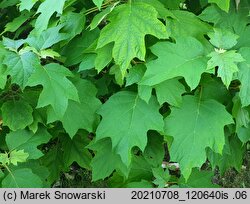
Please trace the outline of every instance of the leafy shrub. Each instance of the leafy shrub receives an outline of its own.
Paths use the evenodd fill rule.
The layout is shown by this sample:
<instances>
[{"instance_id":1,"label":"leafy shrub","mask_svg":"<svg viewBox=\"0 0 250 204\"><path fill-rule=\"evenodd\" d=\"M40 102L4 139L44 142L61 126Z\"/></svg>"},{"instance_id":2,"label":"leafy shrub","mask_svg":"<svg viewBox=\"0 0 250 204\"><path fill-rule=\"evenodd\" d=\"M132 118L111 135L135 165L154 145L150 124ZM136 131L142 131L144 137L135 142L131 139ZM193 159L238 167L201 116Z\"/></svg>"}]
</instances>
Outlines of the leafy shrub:
<instances>
[{"instance_id":1,"label":"leafy shrub","mask_svg":"<svg viewBox=\"0 0 250 204\"><path fill-rule=\"evenodd\" d=\"M127 0L0 0L0 115L1 119L0 142L0 179L1 187L52 187L59 180L61 173L68 175L74 168L83 169L91 173L92 181L99 181L104 179L109 187L166 187L170 186L189 187L217 187L212 183L213 171L217 167L222 177L228 169L241 170L250 137L249 119L250 91L250 1L210 0Z\"/></svg>"}]
</instances>

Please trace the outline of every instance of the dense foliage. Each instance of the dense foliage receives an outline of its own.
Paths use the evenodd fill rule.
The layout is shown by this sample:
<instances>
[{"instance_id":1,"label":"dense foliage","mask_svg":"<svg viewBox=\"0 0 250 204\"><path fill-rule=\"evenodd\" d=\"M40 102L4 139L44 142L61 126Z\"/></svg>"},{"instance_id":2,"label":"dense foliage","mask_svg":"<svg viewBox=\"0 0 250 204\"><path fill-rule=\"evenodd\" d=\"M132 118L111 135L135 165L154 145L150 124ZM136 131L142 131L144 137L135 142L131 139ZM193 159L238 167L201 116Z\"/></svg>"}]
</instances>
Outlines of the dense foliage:
<instances>
[{"instance_id":1,"label":"dense foliage","mask_svg":"<svg viewBox=\"0 0 250 204\"><path fill-rule=\"evenodd\" d=\"M88 0L0 0L0 7L0 152L0 187L51 187L64 175L69 175L72 170L82 169L91 172L92 182L104 180L109 187L217 187L212 182L215 168L221 176L230 168L240 171L244 166L244 156L248 150L248 144L250 140L250 19L250 0L244 0Z\"/></svg>"}]
</instances>

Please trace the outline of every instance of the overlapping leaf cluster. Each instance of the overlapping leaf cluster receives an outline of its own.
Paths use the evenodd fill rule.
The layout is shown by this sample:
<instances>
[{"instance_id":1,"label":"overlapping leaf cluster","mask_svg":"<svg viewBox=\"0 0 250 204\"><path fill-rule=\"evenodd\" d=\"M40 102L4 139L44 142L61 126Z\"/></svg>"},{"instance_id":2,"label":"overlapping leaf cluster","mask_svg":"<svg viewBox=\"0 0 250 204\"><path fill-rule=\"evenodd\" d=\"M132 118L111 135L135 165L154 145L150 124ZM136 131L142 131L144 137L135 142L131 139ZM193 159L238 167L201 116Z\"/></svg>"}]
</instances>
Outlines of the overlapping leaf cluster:
<instances>
[{"instance_id":1,"label":"overlapping leaf cluster","mask_svg":"<svg viewBox=\"0 0 250 204\"><path fill-rule=\"evenodd\" d=\"M181 187L216 187L212 183L213 171L217 166L222 174L231 167L240 172L250 138L249 116L250 94L250 1L188 0L132 0L126 1L109 0L0 0L0 123L0 187L50 187L64 174L75 168L82 168L92 173L92 181L105 179L110 187L167 187L173 185ZM209 168L202 167L205 163Z\"/></svg>"}]
</instances>

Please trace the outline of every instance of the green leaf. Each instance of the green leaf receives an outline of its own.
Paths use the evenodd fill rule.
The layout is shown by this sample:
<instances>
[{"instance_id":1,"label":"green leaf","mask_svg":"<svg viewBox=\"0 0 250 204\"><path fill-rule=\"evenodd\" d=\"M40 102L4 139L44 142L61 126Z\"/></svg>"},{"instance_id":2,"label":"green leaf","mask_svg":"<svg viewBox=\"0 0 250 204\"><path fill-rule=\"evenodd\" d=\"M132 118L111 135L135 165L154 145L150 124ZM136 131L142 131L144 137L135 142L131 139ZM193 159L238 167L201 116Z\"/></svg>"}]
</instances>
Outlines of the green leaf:
<instances>
[{"instance_id":1,"label":"green leaf","mask_svg":"<svg viewBox=\"0 0 250 204\"><path fill-rule=\"evenodd\" d=\"M6 68L4 64L3 66L3 61L5 57L8 52L7 51L4 47L2 43L0 41L0 89L4 89L5 86L7 81L7 75L5 74L5 70Z\"/></svg>"},{"instance_id":2,"label":"green leaf","mask_svg":"<svg viewBox=\"0 0 250 204\"><path fill-rule=\"evenodd\" d=\"M26 161L29 156L29 154L25 152L23 151L25 150L14 150L10 152L10 156L9 160L10 158L10 163L14 164L12 165L17 165L18 162L26 162Z\"/></svg>"},{"instance_id":3,"label":"green leaf","mask_svg":"<svg viewBox=\"0 0 250 204\"><path fill-rule=\"evenodd\" d=\"M85 129L90 132L94 132L94 125L97 118L96 112L98 108L99 108L101 104L100 102L96 97L97 91L93 84L88 81L81 79L77 79L79 80L75 82L75 85L79 92L80 103L78 103L73 101L69 101L69 104L62 121L64 127L71 136L75 134L78 129ZM75 121L73 125L72 121Z\"/></svg>"},{"instance_id":4,"label":"green leaf","mask_svg":"<svg viewBox=\"0 0 250 204\"><path fill-rule=\"evenodd\" d=\"M98 141L92 142L89 146L88 144L88 148L94 151L96 151L95 155L91 162L92 172L92 181L96 181L100 179L103 179L109 176L116 169L126 174L127 168L121 161L121 157L112 150L112 144L110 139L109 138L105 138Z\"/></svg>"},{"instance_id":5,"label":"green leaf","mask_svg":"<svg viewBox=\"0 0 250 204\"><path fill-rule=\"evenodd\" d=\"M92 158L91 154L90 153L86 148L87 144L89 143L89 139L87 139L87 134L81 134L77 135L72 139L67 136L63 137L62 140L62 146L64 150L63 159L65 167L69 167L73 162L77 162L77 164L84 168L90 169L90 162Z\"/></svg>"},{"instance_id":6,"label":"green leaf","mask_svg":"<svg viewBox=\"0 0 250 204\"><path fill-rule=\"evenodd\" d=\"M142 181L132 182L131 182L125 185L124 188L152 188L154 187L151 182L144 180L140 180Z\"/></svg>"},{"instance_id":7,"label":"green leaf","mask_svg":"<svg viewBox=\"0 0 250 204\"><path fill-rule=\"evenodd\" d=\"M54 27L53 27L46 30L38 34L34 32L30 34L26 40L26 41L30 46L35 48L37 51L44 50L50 47L59 42L68 38L68 34L58 32L61 30L62 26L62 25Z\"/></svg>"},{"instance_id":8,"label":"green leaf","mask_svg":"<svg viewBox=\"0 0 250 204\"><path fill-rule=\"evenodd\" d=\"M14 40L4 37L3 36L3 40L2 43L6 49L11 50L12 51L17 53L18 49L26 42L22 39L18 40ZM7 53L6 50L3 52L6 52L5 54L7 55Z\"/></svg>"},{"instance_id":9,"label":"green leaf","mask_svg":"<svg viewBox=\"0 0 250 204\"><path fill-rule=\"evenodd\" d=\"M45 187L49 188L50 186L50 185L47 180L48 176L49 176L49 172L47 168L45 166L41 166L40 161L38 160L28 160L27 162L23 163L19 163L18 166L12 166L11 169L12 170L23 168L26 168L31 169L33 173L37 175L41 179L43 183L43 187Z\"/></svg>"},{"instance_id":10,"label":"green leaf","mask_svg":"<svg viewBox=\"0 0 250 204\"><path fill-rule=\"evenodd\" d=\"M10 0L12 1L8 0L2 0L0 4L0 8L6 8L14 5L18 3L20 1L18 0Z\"/></svg>"},{"instance_id":11,"label":"green leaf","mask_svg":"<svg viewBox=\"0 0 250 204\"><path fill-rule=\"evenodd\" d=\"M8 153L0 153L0 164L3 165L9 165L9 160Z\"/></svg>"},{"instance_id":12,"label":"green leaf","mask_svg":"<svg viewBox=\"0 0 250 204\"><path fill-rule=\"evenodd\" d=\"M5 74L10 75L11 75L12 83L15 83L19 85L23 90L27 85L27 83L30 77L34 72L34 71L40 67L40 61L38 57L32 52L28 51L30 52L18 53L12 52L8 52L3 62L7 67Z\"/></svg>"},{"instance_id":13,"label":"green leaf","mask_svg":"<svg viewBox=\"0 0 250 204\"><path fill-rule=\"evenodd\" d=\"M242 127L240 127L237 132L237 135L241 142L245 144L246 143L249 141L250 141L250 128Z\"/></svg>"},{"instance_id":14,"label":"green leaf","mask_svg":"<svg viewBox=\"0 0 250 204\"><path fill-rule=\"evenodd\" d=\"M242 165L243 161L243 157L245 150L245 149L241 142L237 137L234 136L230 137L228 143L227 141L223 150L223 154L222 155L214 152L209 149L208 152L208 158L213 168L214 168L217 166L219 167L221 174L224 174L226 170L227 170L231 167L235 168L238 172L241 170ZM228 151L229 149L229 153Z\"/></svg>"},{"instance_id":15,"label":"green leaf","mask_svg":"<svg viewBox=\"0 0 250 204\"><path fill-rule=\"evenodd\" d=\"M202 88L202 97L201 95L202 100L213 99L224 105L230 103L230 102L232 99L230 92L228 91L226 87L222 82L220 78L212 76L209 74L204 74L201 79L200 84ZM197 91L197 95L199 95L199 91Z\"/></svg>"},{"instance_id":16,"label":"green leaf","mask_svg":"<svg viewBox=\"0 0 250 204\"><path fill-rule=\"evenodd\" d=\"M170 16L173 17L173 15L171 11L167 9L164 5L165 2L163 2L161 3L160 1L156 0L134 0L134 2L142 2L150 5L154 7L157 11L159 15L159 17L165 20L166 18L166 17ZM182 1L184 0L180 0ZM176 3L176 0L175 1ZM179 4L178 5L179 7Z\"/></svg>"},{"instance_id":17,"label":"green leaf","mask_svg":"<svg viewBox=\"0 0 250 204\"><path fill-rule=\"evenodd\" d=\"M59 179L60 173L60 172L64 170L64 166L63 153L59 146L59 145L49 149L49 151L41 158L41 163L42 165L47 167L49 171L48 182L51 184L57 180Z\"/></svg>"},{"instance_id":18,"label":"green leaf","mask_svg":"<svg viewBox=\"0 0 250 204\"><path fill-rule=\"evenodd\" d=\"M154 86L154 87L156 91L157 98L161 106L164 102L166 102L173 106L180 106L182 101L182 95L185 91L185 87L178 81L178 78L173 78L160 83Z\"/></svg>"},{"instance_id":19,"label":"green leaf","mask_svg":"<svg viewBox=\"0 0 250 204\"><path fill-rule=\"evenodd\" d=\"M48 26L49 21L51 17L55 12L59 14L62 14L64 5L66 0L44 0L40 5L37 11L37 13L39 13L41 14L37 17L35 25L35 29L40 32L46 29Z\"/></svg>"},{"instance_id":20,"label":"green leaf","mask_svg":"<svg viewBox=\"0 0 250 204\"><path fill-rule=\"evenodd\" d=\"M133 85L131 84L137 83L141 80L146 70L146 66L143 64L139 64L135 66L133 66L133 67L129 69L129 72L126 77L126 86Z\"/></svg>"},{"instance_id":21,"label":"green leaf","mask_svg":"<svg viewBox=\"0 0 250 204\"><path fill-rule=\"evenodd\" d=\"M172 136L174 139L170 149L171 160L180 163L181 172L186 180L188 179L191 173L191 169L194 167L200 167L206 160L206 154L205 149L208 147L212 148L214 151L221 154L225 143L224 132L224 126L233 122L231 115L227 112L224 106L213 100L201 100L198 98L191 96L184 96L182 106L178 108L173 107L169 116L165 118L165 131L167 135Z\"/></svg>"},{"instance_id":22,"label":"green leaf","mask_svg":"<svg viewBox=\"0 0 250 204\"><path fill-rule=\"evenodd\" d=\"M225 50L221 51L219 50L214 52L213 52L208 55L208 57L212 58L208 61L207 65L207 69L209 70L213 69L218 66L218 76L221 77L222 81L228 88L233 78L233 74L238 71L237 63L240 62L245 61L239 53L236 53L236 50L224 51Z\"/></svg>"},{"instance_id":23,"label":"green leaf","mask_svg":"<svg viewBox=\"0 0 250 204\"><path fill-rule=\"evenodd\" d=\"M7 32L14 32L19 28L29 19L32 14L31 12L24 12L22 13L21 14L21 15L11 21L12 22L7 23L4 30L1 34L3 34Z\"/></svg>"},{"instance_id":24,"label":"green leaf","mask_svg":"<svg viewBox=\"0 0 250 204\"><path fill-rule=\"evenodd\" d=\"M241 83L241 85L239 95L243 107L248 106L250 103L250 61L249 56L250 52L250 48L246 47L247 48L241 48L239 52L245 60L244 62L239 63L239 71L238 76Z\"/></svg>"},{"instance_id":25,"label":"green leaf","mask_svg":"<svg viewBox=\"0 0 250 204\"><path fill-rule=\"evenodd\" d=\"M39 97L37 108L44 107L50 105L58 116L62 117L66 111L68 106L68 102L70 99L74 101L79 101L77 89L67 77L73 77L73 74L67 69L63 66L55 63L45 65L44 67L39 67L36 71L30 78L28 85L31 86L42 85L43 89Z\"/></svg>"},{"instance_id":26,"label":"green leaf","mask_svg":"<svg viewBox=\"0 0 250 204\"><path fill-rule=\"evenodd\" d=\"M83 32L82 36L77 37L73 39L62 49L61 54L61 55L65 56L66 60L65 61L65 66L70 66L75 65L81 62L83 57L85 54L85 50L98 38L99 34L99 30L97 29L90 31L87 30Z\"/></svg>"},{"instance_id":27,"label":"green leaf","mask_svg":"<svg viewBox=\"0 0 250 204\"><path fill-rule=\"evenodd\" d=\"M166 23L167 24L170 31L170 36L176 39L180 38L181 36L184 37L192 36L193 37L204 43L205 46L206 41L204 37L204 35L208 33L211 29L212 27L208 24L200 20L197 16L190 12L179 10L174 10L172 11L171 11L173 16L170 16L170 18L167 18Z\"/></svg>"},{"instance_id":28,"label":"green leaf","mask_svg":"<svg viewBox=\"0 0 250 204\"><path fill-rule=\"evenodd\" d=\"M82 71L91 69L95 67L96 55L97 54L92 54L92 53L90 54L85 54L80 65L79 64L79 68L78 72L81 72Z\"/></svg>"},{"instance_id":29,"label":"green leaf","mask_svg":"<svg viewBox=\"0 0 250 204\"><path fill-rule=\"evenodd\" d=\"M123 162L124 162L128 167L131 161L131 147L137 146L143 151L147 143L147 136L146 134L148 130L155 130L162 131L163 126L163 122L162 117L158 112L159 106L156 101L155 98L151 98L148 104L139 98L135 93L126 91L122 91L115 94L104 104L98 112L102 116L102 120L97 129L96 134L97 139L100 140L101 138L110 137L112 141L112 146L115 152L121 156Z\"/></svg>"},{"instance_id":30,"label":"green leaf","mask_svg":"<svg viewBox=\"0 0 250 204\"><path fill-rule=\"evenodd\" d=\"M210 41L212 45L218 48L224 49L226 50L230 49L237 44L237 40L239 37L239 36L233 33L228 30L220 29L216 28L212 29L215 31L208 33L208 35L210 39L209 41Z\"/></svg>"},{"instance_id":31,"label":"green leaf","mask_svg":"<svg viewBox=\"0 0 250 204\"><path fill-rule=\"evenodd\" d=\"M152 88L150 86L144 85L138 85L138 96L147 103L148 103L151 97L152 92Z\"/></svg>"},{"instance_id":32,"label":"green leaf","mask_svg":"<svg viewBox=\"0 0 250 204\"><path fill-rule=\"evenodd\" d=\"M3 121L3 125L8 126L11 130L15 131L19 129L23 129L27 126L31 124L33 121L33 117L32 115L33 109L29 104L22 100L16 101L12 100L14 101L8 101L3 104L1 108Z\"/></svg>"},{"instance_id":33,"label":"green leaf","mask_svg":"<svg viewBox=\"0 0 250 204\"><path fill-rule=\"evenodd\" d=\"M129 174L127 180L126 178L126 183L136 182L140 182L142 180L152 181L153 175L152 171L152 167L144 157L140 156L133 155L130 168Z\"/></svg>"},{"instance_id":34,"label":"green leaf","mask_svg":"<svg viewBox=\"0 0 250 204\"><path fill-rule=\"evenodd\" d=\"M38 0L20 0L21 3L20 4L19 10L21 11L26 10L30 11L37 1L40 1Z\"/></svg>"},{"instance_id":35,"label":"green leaf","mask_svg":"<svg viewBox=\"0 0 250 204\"><path fill-rule=\"evenodd\" d=\"M96 28L107 16L108 14L112 12L115 7L118 3L117 1L116 3L115 3L111 6L108 7L99 13L95 15L90 25L90 30L92 30Z\"/></svg>"},{"instance_id":36,"label":"green leaf","mask_svg":"<svg viewBox=\"0 0 250 204\"><path fill-rule=\"evenodd\" d=\"M215 188L219 186L217 185L212 183L212 179L214 175L215 174L211 171L202 171L197 168L193 168L192 172L187 182L184 181L186 180L182 177L179 182L178 181L180 187L185 188Z\"/></svg>"},{"instance_id":37,"label":"green leaf","mask_svg":"<svg viewBox=\"0 0 250 204\"><path fill-rule=\"evenodd\" d=\"M176 1L170 0L161 0L159 1L163 2L166 7L170 9L179 9L180 5L180 3L184 2L186 0L174 0Z\"/></svg>"},{"instance_id":38,"label":"green leaf","mask_svg":"<svg viewBox=\"0 0 250 204\"><path fill-rule=\"evenodd\" d=\"M6 141L7 145L10 150L23 150L27 153L29 154L28 160L29 159L37 159L44 155L43 154L42 151L37 148L39 145L47 143L51 138L51 136L47 131L46 129L42 128L41 128L34 134L33 132L26 130L21 130L13 132L10 132L6 137Z\"/></svg>"},{"instance_id":39,"label":"green leaf","mask_svg":"<svg viewBox=\"0 0 250 204\"><path fill-rule=\"evenodd\" d=\"M63 24L62 32L67 34L69 40L70 40L77 35L81 33L85 26L85 23L86 19L84 13L79 13L68 11L70 12L64 12L60 19L60 23Z\"/></svg>"},{"instance_id":40,"label":"green leaf","mask_svg":"<svg viewBox=\"0 0 250 204\"><path fill-rule=\"evenodd\" d=\"M75 101L69 100L68 106L65 113L62 118L56 116L56 115L53 110L48 111L48 122L53 122L57 120L57 119L61 121L65 130L69 134L72 139L79 129L85 129L90 132L93 132L95 127L95 123L97 119L97 115L96 112L98 108L99 108L101 104L100 102L96 97L97 91L93 84L89 81L82 79L78 78L74 80L74 83L78 91L80 100L80 103Z\"/></svg>"},{"instance_id":41,"label":"green leaf","mask_svg":"<svg viewBox=\"0 0 250 204\"><path fill-rule=\"evenodd\" d=\"M148 142L146 147L143 153L144 158L146 159L149 164L154 167L157 167L163 163L165 152L163 142L163 137L155 132L151 131L148 134Z\"/></svg>"},{"instance_id":42,"label":"green leaf","mask_svg":"<svg viewBox=\"0 0 250 204\"><path fill-rule=\"evenodd\" d=\"M130 63L131 60L136 57L141 60L144 60L146 52L144 39L145 35L149 34L164 39L168 37L168 35L165 27L157 18L157 11L151 6L147 4L141 3L134 3L130 4L124 4L119 6L115 8L108 18L110 23L102 29L98 43L97 48L100 48L111 42L115 42L113 50L113 56L115 63L121 67L122 73L123 76ZM133 35L130 34L133 33Z\"/></svg>"},{"instance_id":43,"label":"green leaf","mask_svg":"<svg viewBox=\"0 0 250 204\"><path fill-rule=\"evenodd\" d=\"M216 3L218 6L219 7L223 10L227 12L229 11L230 5L230 0L208 0L209 3Z\"/></svg>"},{"instance_id":44,"label":"green leaf","mask_svg":"<svg viewBox=\"0 0 250 204\"><path fill-rule=\"evenodd\" d=\"M240 99L238 96L236 96L233 98L233 102L232 115L234 117L236 125L236 133L240 127L248 127L248 123L250 122L249 113L247 109L242 107Z\"/></svg>"},{"instance_id":45,"label":"green leaf","mask_svg":"<svg viewBox=\"0 0 250 204\"><path fill-rule=\"evenodd\" d=\"M7 175L3 180L2 183L2 187L5 188L39 188L43 187L41 179L28 168L21 168L23 169L19 169L15 170Z\"/></svg>"},{"instance_id":46,"label":"green leaf","mask_svg":"<svg viewBox=\"0 0 250 204\"><path fill-rule=\"evenodd\" d=\"M169 171L166 168L165 172L164 169L161 167L156 168L152 169L153 174L155 178L156 179L152 182L159 187L157 188L163 188L167 186L167 182L169 181L170 177Z\"/></svg>"},{"instance_id":47,"label":"green leaf","mask_svg":"<svg viewBox=\"0 0 250 204\"><path fill-rule=\"evenodd\" d=\"M112 52L113 44L111 43L107 45L106 45L103 47L96 50L96 53L97 55L95 59L95 68L98 72L98 73L102 70L109 64L112 59Z\"/></svg>"},{"instance_id":48,"label":"green leaf","mask_svg":"<svg viewBox=\"0 0 250 204\"><path fill-rule=\"evenodd\" d=\"M93 2L98 8L100 11L103 1L105 0L93 0Z\"/></svg>"},{"instance_id":49,"label":"green leaf","mask_svg":"<svg viewBox=\"0 0 250 204\"><path fill-rule=\"evenodd\" d=\"M205 52L202 44L197 40L191 37L184 37L176 40L176 44L168 42L159 42L151 47L151 51L158 57L156 60L151 61L146 64L147 68L146 72L140 84L145 85L153 86L165 81L179 76L183 76L190 87L192 89L196 88L199 83L201 75L206 69L207 58L205 56Z\"/></svg>"}]
</instances>

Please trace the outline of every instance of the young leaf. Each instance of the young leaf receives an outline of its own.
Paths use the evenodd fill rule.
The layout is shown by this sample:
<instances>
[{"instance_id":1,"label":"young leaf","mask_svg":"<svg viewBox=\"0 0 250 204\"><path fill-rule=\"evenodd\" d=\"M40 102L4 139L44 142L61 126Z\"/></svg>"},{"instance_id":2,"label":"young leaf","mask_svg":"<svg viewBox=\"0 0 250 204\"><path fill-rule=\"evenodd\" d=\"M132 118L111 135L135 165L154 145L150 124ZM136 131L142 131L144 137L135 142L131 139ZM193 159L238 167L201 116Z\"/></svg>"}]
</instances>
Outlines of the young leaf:
<instances>
[{"instance_id":1,"label":"young leaf","mask_svg":"<svg viewBox=\"0 0 250 204\"><path fill-rule=\"evenodd\" d=\"M165 172L164 169L161 167L156 168L152 169L153 174L155 178L156 179L152 182L160 188L162 188L166 187L168 180L169 182L170 176L169 172L166 168Z\"/></svg>"},{"instance_id":2,"label":"young leaf","mask_svg":"<svg viewBox=\"0 0 250 204\"><path fill-rule=\"evenodd\" d=\"M207 33L210 38L210 40L211 44L218 48L224 49L226 50L230 49L237 44L237 40L239 37L239 36L233 33L228 30L221 29L215 28L214 27L214 32Z\"/></svg>"},{"instance_id":3,"label":"young leaf","mask_svg":"<svg viewBox=\"0 0 250 204\"><path fill-rule=\"evenodd\" d=\"M143 3L133 3L129 4L124 4L117 7L110 14L108 18L110 23L102 29L98 43L97 48L100 48L111 42L115 42L113 50L113 56L116 64L120 66L124 77L125 72L129 65L131 60L136 57L141 60L144 60L146 52L145 45L145 35L149 34L157 37L161 39L164 39L168 37L167 31L165 27L157 18L157 11L151 6L147 4Z\"/></svg>"},{"instance_id":4,"label":"young leaf","mask_svg":"<svg viewBox=\"0 0 250 204\"><path fill-rule=\"evenodd\" d=\"M33 132L26 130L21 130L13 132L10 132L6 137L6 143L9 149L12 150L24 150L29 155L28 159L37 159L44 155L43 154L42 151L37 148L40 145L46 143L51 139L51 135L48 133L46 129L40 129L34 134Z\"/></svg>"},{"instance_id":5,"label":"young leaf","mask_svg":"<svg viewBox=\"0 0 250 204\"><path fill-rule=\"evenodd\" d=\"M147 131L151 129L151 130L155 130L162 131L163 126L163 122L162 117L159 113L159 106L156 101L156 99L152 97L148 104L139 98L138 95L132 92L122 91L112 96L101 108L98 112L102 116L102 120L97 129L96 134L97 139L100 140L101 138L110 137L112 141L112 145L115 152L121 156L123 162L124 162L128 167L131 161L131 147L137 146L143 151L146 146L147 142Z\"/></svg>"},{"instance_id":6,"label":"young leaf","mask_svg":"<svg viewBox=\"0 0 250 204\"><path fill-rule=\"evenodd\" d=\"M231 50L229 51L224 51L220 53L220 51L216 51L209 54L208 56L212 58L207 62L207 69L209 70L214 69L217 65L218 67L218 76L221 77L222 81L228 88L233 78L233 74L238 71L237 63L240 62L245 61L239 53L236 53L236 50Z\"/></svg>"},{"instance_id":7,"label":"young leaf","mask_svg":"<svg viewBox=\"0 0 250 204\"><path fill-rule=\"evenodd\" d=\"M201 100L198 98L191 96L184 96L182 106L178 108L173 107L169 116L165 118L165 131L167 135L172 136L174 139L170 149L171 160L180 163L181 172L186 180L188 179L191 173L191 169L194 167L200 167L206 160L206 154L205 149L208 147L212 148L214 151L221 154L225 143L224 132L224 126L228 124L233 123L232 117L226 110L224 106L213 100Z\"/></svg>"},{"instance_id":8,"label":"young leaf","mask_svg":"<svg viewBox=\"0 0 250 204\"><path fill-rule=\"evenodd\" d=\"M14 164L12 165L17 165L18 162L26 162L26 161L29 156L29 154L25 152L23 151L25 150L14 150L10 152L10 156L9 160L10 158L10 163Z\"/></svg>"}]
</instances>

